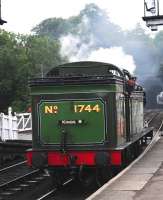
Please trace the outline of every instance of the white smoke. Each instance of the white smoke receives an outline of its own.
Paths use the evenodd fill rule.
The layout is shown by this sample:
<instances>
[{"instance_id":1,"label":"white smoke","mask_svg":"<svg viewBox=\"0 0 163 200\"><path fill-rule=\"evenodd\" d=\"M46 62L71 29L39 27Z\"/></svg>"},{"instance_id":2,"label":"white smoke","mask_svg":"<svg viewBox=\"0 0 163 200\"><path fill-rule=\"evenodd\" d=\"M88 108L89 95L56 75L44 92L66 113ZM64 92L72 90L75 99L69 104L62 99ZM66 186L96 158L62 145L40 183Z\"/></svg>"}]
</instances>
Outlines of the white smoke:
<instances>
[{"instance_id":1,"label":"white smoke","mask_svg":"<svg viewBox=\"0 0 163 200\"><path fill-rule=\"evenodd\" d=\"M87 60L88 61L96 61L110 63L115 65L122 69L126 69L131 73L133 73L136 67L134 60L132 56L128 54L125 54L122 47L101 48L100 48L96 50L92 50L91 46L92 47L94 42L93 37L90 40L88 44L83 43L82 45L80 39L78 36L73 36L72 34L68 34L70 35L65 36L60 39L62 46L61 51L62 55L64 55L68 57L70 62L81 61Z\"/></svg>"},{"instance_id":2,"label":"white smoke","mask_svg":"<svg viewBox=\"0 0 163 200\"><path fill-rule=\"evenodd\" d=\"M88 57L90 53L90 49L93 44L94 44L93 37L89 39L89 43L82 43L80 38L79 36L75 36L71 34L69 34L60 38L61 46L61 54L68 57L69 61L72 62L83 60L87 58Z\"/></svg>"},{"instance_id":3,"label":"white smoke","mask_svg":"<svg viewBox=\"0 0 163 200\"><path fill-rule=\"evenodd\" d=\"M102 43L97 45L97 41L103 41L103 38L97 38L98 36L94 34L93 34L95 30L91 30L92 34L90 31L91 23L90 24L90 19L85 15L84 15L81 22L77 27L76 31L78 31L74 34L70 33L60 38L61 46L61 53L63 56L67 56L70 62L81 61L96 61L110 63L115 65L122 69L122 68L126 69L130 72L133 73L136 67L132 56L125 53L122 47L118 47L113 45L112 46L111 48L103 48L105 42Z\"/></svg>"},{"instance_id":4,"label":"white smoke","mask_svg":"<svg viewBox=\"0 0 163 200\"><path fill-rule=\"evenodd\" d=\"M88 56L87 60L98 61L114 64L115 65L122 69L126 69L130 72L133 73L136 67L133 57L131 55L125 54L122 47L112 47L110 48L101 48L95 51L91 52L89 58Z\"/></svg>"},{"instance_id":5,"label":"white smoke","mask_svg":"<svg viewBox=\"0 0 163 200\"><path fill-rule=\"evenodd\" d=\"M89 56L91 47L96 43L93 34L89 33L89 34L87 41L87 42L84 41L83 43L82 39L83 35L87 35L88 31L89 32L90 22L89 18L85 15L83 15L82 18L81 23L77 25L76 29L76 33L74 34L68 33L70 34L65 35L60 38L61 46L61 54L68 57L69 61L72 62L83 60L87 57ZM84 29L84 33L83 31Z\"/></svg>"}]
</instances>

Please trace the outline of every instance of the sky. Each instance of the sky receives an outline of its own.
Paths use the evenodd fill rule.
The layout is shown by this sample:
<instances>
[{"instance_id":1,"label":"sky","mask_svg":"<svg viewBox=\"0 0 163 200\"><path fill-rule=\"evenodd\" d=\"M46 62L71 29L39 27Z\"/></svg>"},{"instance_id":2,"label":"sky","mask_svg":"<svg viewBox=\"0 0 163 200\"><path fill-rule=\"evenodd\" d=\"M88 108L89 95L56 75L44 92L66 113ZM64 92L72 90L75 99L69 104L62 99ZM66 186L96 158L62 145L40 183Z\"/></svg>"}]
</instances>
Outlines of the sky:
<instances>
[{"instance_id":1,"label":"sky","mask_svg":"<svg viewBox=\"0 0 163 200\"><path fill-rule=\"evenodd\" d=\"M138 23L142 24L143 27L146 28L145 23L142 19L144 12L143 4L143 0L1 0L2 8L2 19L6 20L7 24L3 25L3 29L13 32L18 33L27 34L31 32L29 31L43 20L52 17L60 17L67 18L74 15L78 15L80 11L85 7L85 4L94 3L107 12L109 16L111 21L119 25L124 29L130 29L134 28L135 24Z\"/></svg>"}]
</instances>

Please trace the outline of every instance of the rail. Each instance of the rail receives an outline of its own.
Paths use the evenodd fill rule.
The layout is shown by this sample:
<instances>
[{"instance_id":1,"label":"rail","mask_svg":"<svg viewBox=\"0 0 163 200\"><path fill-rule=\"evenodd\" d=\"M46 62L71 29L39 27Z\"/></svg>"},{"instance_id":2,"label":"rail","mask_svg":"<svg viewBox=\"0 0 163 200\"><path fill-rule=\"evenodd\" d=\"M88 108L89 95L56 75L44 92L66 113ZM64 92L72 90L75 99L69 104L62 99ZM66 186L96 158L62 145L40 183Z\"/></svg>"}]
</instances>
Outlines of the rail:
<instances>
[{"instance_id":1,"label":"rail","mask_svg":"<svg viewBox=\"0 0 163 200\"><path fill-rule=\"evenodd\" d=\"M58 189L56 188L54 188L50 191L49 191L43 195L39 198L36 200L44 200L48 199L48 198L53 196ZM73 181L73 179L70 179L68 180L62 184L62 188L63 187L67 185Z\"/></svg>"}]
</instances>

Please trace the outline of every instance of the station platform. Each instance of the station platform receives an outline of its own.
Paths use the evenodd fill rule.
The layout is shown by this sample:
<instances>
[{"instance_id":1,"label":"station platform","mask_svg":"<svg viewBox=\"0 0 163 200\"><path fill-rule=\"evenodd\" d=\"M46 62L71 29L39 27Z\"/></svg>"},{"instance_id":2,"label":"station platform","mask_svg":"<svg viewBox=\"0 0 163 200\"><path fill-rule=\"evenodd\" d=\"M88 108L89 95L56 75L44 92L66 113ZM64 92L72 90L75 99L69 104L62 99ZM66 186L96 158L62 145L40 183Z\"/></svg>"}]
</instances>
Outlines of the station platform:
<instances>
[{"instance_id":1,"label":"station platform","mask_svg":"<svg viewBox=\"0 0 163 200\"><path fill-rule=\"evenodd\" d=\"M18 132L18 140L32 140L32 131L27 131L25 132Z\"/></svg>"},{"instance_id":2,"label":"station platform","mask_svg":"<svg viewBox=\"0 0 163 200\"><path fill-rule=\"evenodd\" d=\"M163 136L160 136L160 138L153 146L144 156L140 158L130 166L128 167L114 178L107 183L93 194L89 197L88 196L87 200L154 200L152 199L159 200L163 200Z\"/></svg>"}]
</instances>

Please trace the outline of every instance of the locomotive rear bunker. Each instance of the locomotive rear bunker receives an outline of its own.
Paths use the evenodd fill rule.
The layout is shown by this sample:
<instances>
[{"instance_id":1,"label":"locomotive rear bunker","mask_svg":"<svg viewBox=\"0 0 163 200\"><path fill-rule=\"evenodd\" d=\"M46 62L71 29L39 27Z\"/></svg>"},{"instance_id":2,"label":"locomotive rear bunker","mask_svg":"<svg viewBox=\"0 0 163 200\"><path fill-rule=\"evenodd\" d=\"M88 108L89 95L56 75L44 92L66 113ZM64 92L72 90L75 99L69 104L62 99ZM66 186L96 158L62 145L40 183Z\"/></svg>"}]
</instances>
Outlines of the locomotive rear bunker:
<instances>
[{"instance_id":1,"label":"locomotive rear bunker","mask_svg":"<svg viewBox=\"0 0 163 200\"><path fill-rule=\"evenodd\" d=\"M92 177L93 171L96 178L104 179L111 176L113 168L124 167L140 153L142 147L146 142L147 137L153 138L153 128L143 128L143 122L144 92L141 86L135 84L133 77L125 70L121 70L117 67L111 64L95 62L77 62L62 65L54 68L43 78L37 78L30 81L30 85L32 100L33 148L27 152L28 165L33 167L47 169L57 182L61 182L55 177L61 177L65 173L75 177L79 176L81 180L87 177L82 175L88 170L87 175Z\"/></svg>"}]
</instances>

